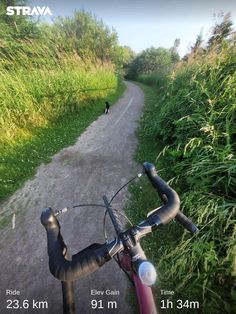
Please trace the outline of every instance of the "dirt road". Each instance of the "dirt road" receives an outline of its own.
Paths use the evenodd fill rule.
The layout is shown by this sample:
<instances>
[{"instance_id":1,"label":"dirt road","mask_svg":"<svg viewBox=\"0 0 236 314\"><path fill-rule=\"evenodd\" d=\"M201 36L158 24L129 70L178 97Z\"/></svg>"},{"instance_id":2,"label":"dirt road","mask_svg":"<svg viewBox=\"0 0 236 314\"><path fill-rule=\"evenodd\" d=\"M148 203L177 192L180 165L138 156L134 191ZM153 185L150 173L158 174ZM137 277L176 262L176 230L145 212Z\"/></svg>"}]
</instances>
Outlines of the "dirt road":
<instances>
[{"instance_id":1,"label":"dirt road","mask_svg":"<svg viewBox=\"0 0 236 314\"><path fill-rule=\"evenodd\" d=\"M61 288L60 282L51 276L49 271L46 244L46 233L40 222L40 216L42 208L47 207L58 209L80 203L102 202L102 197L105 192L110 198L115 191L140 169L132 159L137 143L135 132L142 108L143 102L143 93L138 87L131 83L127 83L127 89L123 96L110 110L110 114L100 116L79 138L75 145L64 149L54 156L50 164L40 166L34 178L26 183L24 187L16 192L9 200L2 204L0 210L5 212L16 213L15 230L10 226L0 231L0 268L1 272L0 281L0 313L62 313ZM76 283L77 313L132 313L128 300L129 288L127 280L114 261L111 261L94 273ZM63 237L72 255L94 242L104 243L103 232L103 209L93 208L77 209L64 215L60 219ZM127 190L123 190L114 203L119 209L123 206L127 198ZM92 310L91 300L103 300L103 310ZM20 291L18 296L11 295L14 290ZM8 301L18 299L20 303ZM9 308L18 307L18 309L7 309L7 304ZM26 306L29 305L27 310L20 307Z\"/></svg>"}]
</instances>

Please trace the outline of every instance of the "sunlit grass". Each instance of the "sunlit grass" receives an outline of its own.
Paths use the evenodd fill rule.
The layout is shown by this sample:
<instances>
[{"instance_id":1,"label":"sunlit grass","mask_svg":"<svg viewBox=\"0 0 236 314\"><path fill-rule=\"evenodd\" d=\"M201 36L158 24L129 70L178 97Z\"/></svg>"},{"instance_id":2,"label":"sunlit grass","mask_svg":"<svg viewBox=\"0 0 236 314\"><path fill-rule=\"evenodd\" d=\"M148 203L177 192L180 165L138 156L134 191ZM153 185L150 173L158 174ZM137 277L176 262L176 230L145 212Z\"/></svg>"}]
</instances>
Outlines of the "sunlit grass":
<instances>
[{"instance_id":1,"label":"sunlit grass","mask_svg":"<svg viewBox=\"0 0 236 314\"><path fill-rule=\"evenodd\" d=\"M159 273L160 287L175 291L174 299L181 298L199 301L202 313L235 313L235 295L234 288L235 284L236 236L236 196L235 192L236 182L236 159L235 154L236 144L236 91L235 87L236 73L236 49L226 47L217 54L213 52L204 57L200 56L178 65L174 72L165 80L166 84L164 89L154 81L155 90L148 87L143 86L146 96L146 102L144 114L139 132L139 140L140 144L137 153L137 161L142 162L147 160L155 163L163 178L170 181L171 185L178 191L181 199L181 208L198 226L200 230L199 234L193 237L179 225L174 222L158 231L155 237L144 241L150 257L154 259ZM154 208L157 196L149 191L152 187L147 183L140 183L141 189L138 185L133 187L133 201L130 207L129 213L137 221L141 219L148 209Z\"/></svg>"},{"instance_id":2,"label":"sunlit grass","mask_svg":"<svg viewBox=\"0 0 236 314\"><path fill-rule=\"evenodd\" d=\"M0 199L4 199L15 190L30 176L34 173L35 169L41 162L49 160L49 157L61 148L74 142L79 135L97 116L103 112L104 101L107 97L112 103L121 93L121 85L118 89L118 80L115 74L114 66L110 63L97 60L81 60L78 55L74 53L62 54L54 48L32 41L19 42L20 50L9 49L8 56L1 56L0 61L0 128L1 132L0 143Z\"/></svg>"}]
</instances>

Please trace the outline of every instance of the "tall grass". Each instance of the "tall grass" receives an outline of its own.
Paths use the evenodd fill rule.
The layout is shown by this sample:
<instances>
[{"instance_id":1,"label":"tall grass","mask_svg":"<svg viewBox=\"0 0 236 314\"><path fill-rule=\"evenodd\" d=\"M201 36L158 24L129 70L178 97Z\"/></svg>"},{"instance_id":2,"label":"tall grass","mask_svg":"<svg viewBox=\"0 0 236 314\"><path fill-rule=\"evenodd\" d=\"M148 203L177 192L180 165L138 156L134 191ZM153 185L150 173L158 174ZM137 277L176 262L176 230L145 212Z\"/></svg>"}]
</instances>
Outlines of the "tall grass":
<instances>
[{"instance_id":1,"label":"tall grass","mask_svg":"<svg viewBox=\"0 0 236 314\"><path fill-rule=\"evenodd\" d=\"M154 73L147 74L143 74L138 77L138 81L140 82L159 89L160 91L165 88L168 81L168 76L160 72L152 72Z\"/></svg>"},{"instance_id":2,"label":"tall grass","mask_svg":"<svg viewBox=\"0 0 236 314\"><path fill-rule=\"evenodd\" d=\"M157 85L155 94L148 89L148 97L145 112L140 131L140 147L137 153L138 160L142 161L148 157L155 162L163 177L170 180L171 185L177 190L180 196L182 209L198 226L201 232L193 238L174 223L160 232L158 242L154 245L148 242L148 246L157 251L155 255L157 267L160 273L160 284L162 288L175 291L175 298L182 298L199 301L202 313L235 313L236 239L236 195L235 191L236 183L236 81L236 48L225 46L220 52L212 51L206 55L196 56L186 62L180 62L173 73L169 76L164 89ZM149 188L144 185L142 190L134 188L135 196L141 200ZM135 202L136 209L144 205L142 201L140 205ZM154 195L149 198L154 200Z\"/></svg>"},{"instance_id":3,"label":"tall grass","mask_svg":"<svg viewBox=\"0 0 236 314\"><path fill-rule=\"evenodd\" d=\"M118 80L115 74L114 66L108 62L102 62L98 60L81 60L77 53L69 52L61 52L59 48L55 47L51 47L39 41L29 40L21 41L15 41L13 47L8 47L7 51L0 56L0 128L1 132L0 143L0 198L4 198L18 186L18 182L22 181L20 176L25 177L23 169L11 171L8 161L12 160L12 156L24 146L37 140L45 131L45 129L49 129L65 116L70 116L76 119L86 119L82 113L88 109L92 115L91 107L94 107L94 112L98 112L96 108L101 101L115 93L118 85ZM17 51L15 45L19 46ZM14 164L17 165L17 159Z\"/></svg>"},{"instance_id":4,"label":"tall grass","mask_svg":"<svg viewBox=\"0 0 236 314\"><path fill-rule=\"evenodd\" d=\"M42 56L43 50L47 53L49 52L47 47L29 42L28 44L32 50L32 55L28 56L29 52L26 52L26 44L23 46L25 51L19 52L11 59L2 58L0 68L0 126L4 131L3 136L1 138L1 143L10 143L14 144L15 140L24 136L30 136L30 129L37 126L46 126L51 120L56 118L64 112L80 110L86 103L105 97L117 88L117 80L114 74L114 69L112 65L99 62L93 63L88 60L85 62L80 59L77 54L61 54L58 52L51 56L50 55ZM8 58L12 55L8 51Z\"/></svg>"}]
</instances>

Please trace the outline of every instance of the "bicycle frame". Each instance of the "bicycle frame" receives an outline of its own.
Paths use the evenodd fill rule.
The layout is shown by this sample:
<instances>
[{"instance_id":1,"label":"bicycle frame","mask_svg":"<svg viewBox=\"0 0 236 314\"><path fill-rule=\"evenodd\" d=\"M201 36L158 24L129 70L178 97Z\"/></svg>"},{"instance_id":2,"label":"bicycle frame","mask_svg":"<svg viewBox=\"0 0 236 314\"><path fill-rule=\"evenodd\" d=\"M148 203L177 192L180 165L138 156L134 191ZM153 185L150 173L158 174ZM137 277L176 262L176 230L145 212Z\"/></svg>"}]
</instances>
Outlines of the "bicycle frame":
<instances>
[{"instance_id":1,"label":"bicycle frame","mask_svg":"<svg viewBox=\"0 0 236 314\"><path fill-rule=\"evenodd\" d=\"M128 254L124 254L121 259L120 262L122 268L131 275L131 279L132 279L134 284L139 311L140 314L158 314L153 295L152 288L142 283L139 277L132 269L132 265L131 258Z\"/></svg>"},{"instance_id":2,"label":"bicycle frame","mask_svg":"<svg viewBox=\"0 0 236 314\"><path fill-rule=\"evenodd\" d=\"M132 265L131 258L129 254L123 254L123 255L120 261L121 266L125 271L129 273L134 284L137 302L139 310L139 314L159 314L157 310L153 295L152 288L142 283L139 277L132 269ZM75 312L74 297L74 293L73 282L62 282L63 307L63 313L73 314Z\"/></svg>"},{"instance_id":3,"label":"bicycle frame","mask_svg":"<svg viewBox=\"0 0 236 314\"><path fill-rule=\"evenodd\" d=\"M131 255L129 253L125 254L125 250L122 254L122 257L120 261L120 267L131 275L131 278L134 284L136 295L137 300L139 308L139 313L142 314L157 314L157 311L153 296L152 290L150 286L144 285L138 275L133 271ZM110 207L110 204L106 196L104 194L103 199L105 204L111 220L114 226L118 236L119 238L121 230L117 223L113 213L112 207ZM144 252L142 252L144 256L143 257L145 256ZM140 250L142 250L141 248L140 246Z\"/></svg>"}]
</instances>

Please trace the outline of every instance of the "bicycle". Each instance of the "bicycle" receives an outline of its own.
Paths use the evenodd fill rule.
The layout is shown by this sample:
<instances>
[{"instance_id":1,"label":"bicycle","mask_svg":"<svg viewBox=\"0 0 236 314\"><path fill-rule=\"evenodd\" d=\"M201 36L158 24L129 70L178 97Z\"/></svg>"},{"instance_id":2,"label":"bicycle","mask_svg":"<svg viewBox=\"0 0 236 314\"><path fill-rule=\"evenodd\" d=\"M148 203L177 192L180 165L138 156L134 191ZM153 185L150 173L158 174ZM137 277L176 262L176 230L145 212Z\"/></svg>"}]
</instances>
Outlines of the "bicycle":
<instances>
[{"instance_id":1,"label":"bicycle","mask_svg":"<svg viewBox=\"0 0 236 314\"><path fill-rule=\"evenodd\" d=\"M132 226L124 231L122 229L117 218L118 212L112 208L111 203L119 192L126 186L142 174L137 175L120 188L109 201L105 194L103 197L104 204L83 204L72 207L93 206L100 206L105 208L104 225L105 227L106 216L108 213L116 232L116 238L108 242L106 235L106 242L102 244L94 243L83 250L72 256L72 260L67 260L67 248L60 232L60 225L56 217L60 214L68 211L68 207L54 212L51 208L45 208L41 215L41 222L45 228L47 233L47 237L49 261L49 268L54 277L61 280L63 297L63 314L71 314L75 312L74 298L73 293L73 282L84 276L96 271L100 267L113 258L127 275L134 285L138 302L140 314L153 314L158 313L154 300L151 287L155 283L156 277L156 272L154 266L147 259L140 243L140 239L175 218L179 222L188 230L194 234L198 231L197 227L180 211L180 202L178 194L162 179L158 176L155 168L152 164L145 162L143 165L143 172L149 179L161 198L163 205L149 212L146 219L138 224Z\"/></svg>"}]
</instances>

